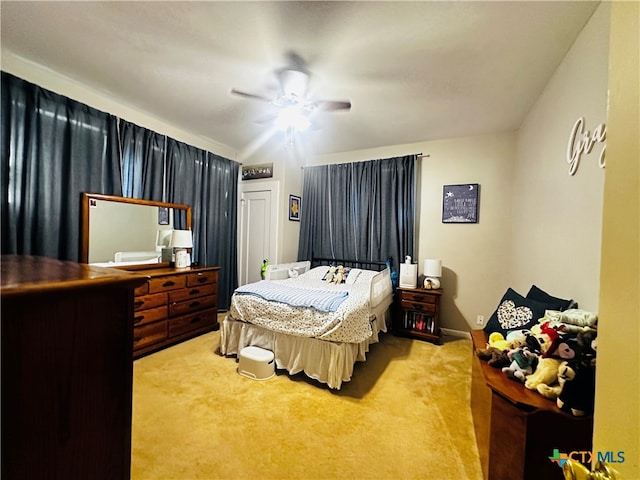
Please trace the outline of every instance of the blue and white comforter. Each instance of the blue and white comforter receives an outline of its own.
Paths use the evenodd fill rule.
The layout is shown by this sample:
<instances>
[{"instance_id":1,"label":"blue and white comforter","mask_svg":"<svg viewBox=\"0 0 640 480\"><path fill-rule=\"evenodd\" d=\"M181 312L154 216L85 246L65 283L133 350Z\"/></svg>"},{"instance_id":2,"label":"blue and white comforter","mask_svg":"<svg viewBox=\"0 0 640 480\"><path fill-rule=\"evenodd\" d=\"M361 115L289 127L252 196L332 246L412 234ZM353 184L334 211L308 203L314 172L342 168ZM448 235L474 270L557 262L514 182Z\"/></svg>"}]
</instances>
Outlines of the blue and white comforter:
<instances>
[{"instance_id":1,"label":"blue and white comforter","mask_svg":"<svg viewBox=\"0 0 640 480\"><path fill-rule=\"evenodd\" d=\"M333 342L358 343L372 336L371 281L377 272L362 270L354 284L327 284L321 280L328 267L317 267L297 278L267 282L256 282L260 284L279 284L299 294L304 290L313 295L320 290L333 293L333 300L338 299L342 300L334 311L324 311L308 306L296 306L276 301L269 301L259 295L247 294L244 287L240 287L233 295L229 312L232 318L254 324L279 333L304 337L316 338ZM255 289L255 285L247 288ZM388 304L392 303L389 297Z\"/></svg>"}]
</instances>

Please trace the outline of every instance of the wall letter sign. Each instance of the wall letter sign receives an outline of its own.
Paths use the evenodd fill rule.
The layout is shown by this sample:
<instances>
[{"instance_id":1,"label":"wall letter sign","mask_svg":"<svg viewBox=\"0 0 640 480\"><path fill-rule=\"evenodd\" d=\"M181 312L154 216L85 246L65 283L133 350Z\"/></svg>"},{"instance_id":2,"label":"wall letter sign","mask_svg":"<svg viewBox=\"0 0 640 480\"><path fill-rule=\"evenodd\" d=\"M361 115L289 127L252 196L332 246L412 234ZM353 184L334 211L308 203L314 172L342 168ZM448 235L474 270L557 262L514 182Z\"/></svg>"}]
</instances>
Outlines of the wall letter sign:
<instances>
[{"instance_id":1,"label":"wall letter sign","mask_svg":"<svg viewBox=\"0 0 640 480\"><path fill-rule=\"evenodd\" d=\"M566 160L569 165L569 174L574 175L578 169L582 154L589 154L592 150L595 143L600 142L604 144L598 160L598 164L600 168L605 168L606 132L606 127L604 123L599 124L592 133L584 129L584 118L580 117L575 123L570 134L567 150L567 156Z\"/></svg>"}]
</instances>

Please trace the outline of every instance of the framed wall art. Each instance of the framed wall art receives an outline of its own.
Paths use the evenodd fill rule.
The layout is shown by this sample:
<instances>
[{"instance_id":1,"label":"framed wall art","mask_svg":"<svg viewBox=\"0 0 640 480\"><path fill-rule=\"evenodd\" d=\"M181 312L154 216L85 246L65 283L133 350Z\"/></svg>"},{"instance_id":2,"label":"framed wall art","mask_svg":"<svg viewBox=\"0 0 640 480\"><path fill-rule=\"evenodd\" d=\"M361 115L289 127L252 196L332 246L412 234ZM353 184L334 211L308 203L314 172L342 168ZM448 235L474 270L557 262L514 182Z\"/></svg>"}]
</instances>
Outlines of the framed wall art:
<instances>
[{"instance_id":1,"label":"framed wall art","mask_svg":"<svg viewBox=\"0 0 640 480\"><path fill-rule=\"evenodd\" d=\"M293 195L289 195L289 220L294 221L300 221L300 211L301 197Z\"/></svg>"},{"instance_id":2,"label":"framed wall art","mask_svg":"<svg viewBox=\"0 0 640 480\"><path fill-rule=\"evenodd\" d=\"M479 203L479 184L460 184L456 185L443 185L442 223L478 223Z\"/></svg>"},{"instance_id":3,"label":"framed wall art","mask_svg":"<svg viewBox=\"0 0 640 480\"><path fill-rule=\"evenodd\" d=\"M265 178L269 178L273 177L273 163L268 164L242 166L242 180L249 180Z\"/></svg>"}]
</instances>

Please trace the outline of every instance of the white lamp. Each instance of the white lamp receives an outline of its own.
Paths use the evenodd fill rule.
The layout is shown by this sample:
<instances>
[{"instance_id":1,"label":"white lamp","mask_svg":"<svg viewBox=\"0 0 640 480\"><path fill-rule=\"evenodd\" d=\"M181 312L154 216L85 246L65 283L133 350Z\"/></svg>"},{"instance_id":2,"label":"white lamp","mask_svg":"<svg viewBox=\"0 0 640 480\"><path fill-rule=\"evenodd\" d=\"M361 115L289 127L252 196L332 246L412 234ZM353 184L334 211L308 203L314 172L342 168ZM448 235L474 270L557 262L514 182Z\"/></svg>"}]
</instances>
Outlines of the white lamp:
<instances>
[{"instance_id":1,"label":"white lamp","mask_svg":"<svg viewBox=\"0 0 640 480\"><path fill-rule=\"evenodd\" d=\"M436 289L440 288L440 278L442 275L442 261L439 259L426 259L424 262L424 273L425 277L424 282L424 288L431 289Z\"/></svg>"},{"instance_id":2,"label":"white lamp","mask_svg":"<svg viewBox=\"0 0 640 480\"><path fill-rule=\"evenodd\" d=\"M176 268L185 268L191 265L190 255L187 249L193 248L192 233L190 230L172 230L169 246L175 249L175 264Z\"/></svg>"}]
</instances>

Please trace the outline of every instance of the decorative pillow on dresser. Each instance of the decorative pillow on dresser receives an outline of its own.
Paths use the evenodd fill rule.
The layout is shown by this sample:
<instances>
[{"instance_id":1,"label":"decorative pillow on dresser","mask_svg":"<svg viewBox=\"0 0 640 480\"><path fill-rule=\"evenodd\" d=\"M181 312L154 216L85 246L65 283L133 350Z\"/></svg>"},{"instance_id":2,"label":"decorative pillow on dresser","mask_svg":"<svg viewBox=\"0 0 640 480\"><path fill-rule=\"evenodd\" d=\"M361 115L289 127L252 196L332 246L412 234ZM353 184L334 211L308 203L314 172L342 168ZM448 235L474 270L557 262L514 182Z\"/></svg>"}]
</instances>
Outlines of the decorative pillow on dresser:
<instances>
[{"instance_id":1,"label":"decorative pillow on dresser","mask_svg":"<svg viewBox=\"0 0 640 480\"><path fill-rule=\"evenodd\" d=\"M506 336L509 331L514 330L530 329L537 324L540 318L544 317L547 309L556 309L557 305L552 305L524 297L509 287L503 296L497 308L489 319L483 330L487 332L499 332Z\"/></svg>"},{"instance_id":2,"label":"decorative pillow on dresser","mask_svg":"<svg viewBox=\"0 0 640 480\"><path fill-rule=\"evenodd\" d=\"M526 298L550 305L549 310L563 311L572 308L577 308L577 304L573 299L568 300L555 297L544 291L535 285L532 285L526 296Z\"/></svg>"}]
</instances>

